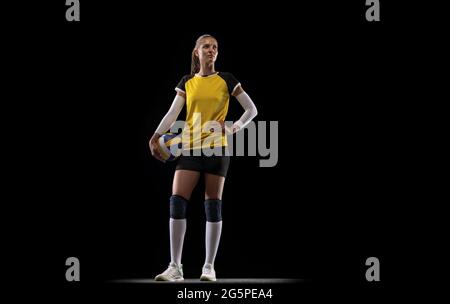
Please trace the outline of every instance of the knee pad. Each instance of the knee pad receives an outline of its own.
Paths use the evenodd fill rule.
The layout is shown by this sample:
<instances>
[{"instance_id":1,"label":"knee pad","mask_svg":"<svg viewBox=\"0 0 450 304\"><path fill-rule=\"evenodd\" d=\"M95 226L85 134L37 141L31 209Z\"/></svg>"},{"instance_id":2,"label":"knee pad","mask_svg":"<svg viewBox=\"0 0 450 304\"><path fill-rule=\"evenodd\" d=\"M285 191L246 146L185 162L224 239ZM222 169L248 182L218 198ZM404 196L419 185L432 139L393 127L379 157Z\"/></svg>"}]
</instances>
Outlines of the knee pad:
<instances>
[{"instance_id":1,"label":"knee pad","mask_svg":"<svg viewBox=\"0 0 450 304\"><path fill-rule=\"evenodd\" d=\"M174 195L170 197L170 218L175 219L185 219L186 217L187 200L182 197L177 195Z\"/></svg>"},{"instance_id":2,"label":"knee pad","mask_svg":"<svg viewBox=\"0 0 450 304\"><path fill-rule=\"evenodd\" d=\"M208 222L218 222L222 220L221 210L222 200L209 199L205 201L205 208L206 218Z\"/></svg>"}]
</instances>

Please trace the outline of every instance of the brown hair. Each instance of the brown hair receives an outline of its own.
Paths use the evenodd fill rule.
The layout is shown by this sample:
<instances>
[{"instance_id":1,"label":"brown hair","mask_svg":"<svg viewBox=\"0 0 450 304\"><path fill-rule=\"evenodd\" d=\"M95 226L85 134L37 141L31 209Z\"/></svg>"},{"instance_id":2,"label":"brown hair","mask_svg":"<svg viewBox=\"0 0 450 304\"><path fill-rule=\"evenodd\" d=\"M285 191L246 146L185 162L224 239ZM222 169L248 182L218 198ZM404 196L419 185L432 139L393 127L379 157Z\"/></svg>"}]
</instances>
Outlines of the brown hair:
<instances>
[{"instance_id":1,"label":"brown hair","mask_svg":"<svg viewBox=\"0 0 450 304\"><path fill-rule=\"evenodd\" d=\"M208 34L204 34L197 39L196 42L195 46L192 52L191 66L191 74L193 75L199 72L200 70L200 64L199 59L196 55L195 57L195 49L197 49L199 47L200 43L203 38L207 38L209 37L215 39L217 42L217 39L213 36Z\"/></svg>"}]
</instances>

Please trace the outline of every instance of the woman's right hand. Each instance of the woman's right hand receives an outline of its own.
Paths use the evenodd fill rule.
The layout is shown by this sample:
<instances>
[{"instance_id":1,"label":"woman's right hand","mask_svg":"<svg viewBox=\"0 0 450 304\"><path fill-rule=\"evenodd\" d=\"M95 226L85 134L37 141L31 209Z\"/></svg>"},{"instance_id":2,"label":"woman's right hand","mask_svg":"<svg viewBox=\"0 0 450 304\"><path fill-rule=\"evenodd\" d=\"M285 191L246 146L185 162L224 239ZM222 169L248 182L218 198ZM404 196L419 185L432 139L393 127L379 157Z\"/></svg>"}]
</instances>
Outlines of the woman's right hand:
<instances>
[{"instance_id":1,"label":"woman's right hand","mask_svg":"<svg viewBox=\"0 0 450 304\"><path fill-rule=\"evenodd\" d=\"M162 157L159 151L158 140L161 135L160 135L157 133L155 133L151 138L149 142L149 145L152 156L162 162L165 162Z\"/></svg>"}]
</instances>

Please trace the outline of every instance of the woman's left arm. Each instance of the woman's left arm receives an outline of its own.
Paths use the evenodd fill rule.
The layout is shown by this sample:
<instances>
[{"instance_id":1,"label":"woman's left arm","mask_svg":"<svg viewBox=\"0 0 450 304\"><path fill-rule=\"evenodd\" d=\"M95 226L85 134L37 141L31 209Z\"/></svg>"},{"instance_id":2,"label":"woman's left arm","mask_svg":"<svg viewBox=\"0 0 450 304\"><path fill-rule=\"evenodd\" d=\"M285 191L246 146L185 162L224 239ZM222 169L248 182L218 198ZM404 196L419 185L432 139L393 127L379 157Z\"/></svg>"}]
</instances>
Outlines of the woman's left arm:
<instances>
[{"instance_id":1,"label":"woman's left arm","mask_svg":"<svg viewBox=\"0 0 450 304\"><path fill-rule=\"evenodd\" d=\"M241 86L239 86L234 90L233 94L244 109L244 112L238 121L236 121L233 125L233 133L234 133L244 128L257 114L257 109L255 105L247 93L243 90Z\"/></svg>"}]
</instances>

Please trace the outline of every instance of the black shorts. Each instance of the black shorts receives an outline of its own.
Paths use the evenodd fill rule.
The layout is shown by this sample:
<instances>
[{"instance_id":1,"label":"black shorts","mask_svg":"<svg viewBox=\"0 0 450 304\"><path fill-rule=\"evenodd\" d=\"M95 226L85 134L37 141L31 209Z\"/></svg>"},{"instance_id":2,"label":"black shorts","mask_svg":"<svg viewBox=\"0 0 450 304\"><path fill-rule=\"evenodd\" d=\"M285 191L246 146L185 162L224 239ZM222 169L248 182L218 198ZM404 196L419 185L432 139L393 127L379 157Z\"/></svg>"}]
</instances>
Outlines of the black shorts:
<instances>
[{"instance_id":1,"label":"black shorts","mask_svg":"<svg viewBox=\"0 0 450 304\"><path fill-rule=\"evenodd\" d=\"M226 177L229 166L230 160L230 156L224 155L224 152L221 157L216 155L208 156L204 155L194 156L191 152L190 156L181 155L177 161L176 170L189 170L203 172L207 173L221 176Z\"/></svg>"}]
</instances>

